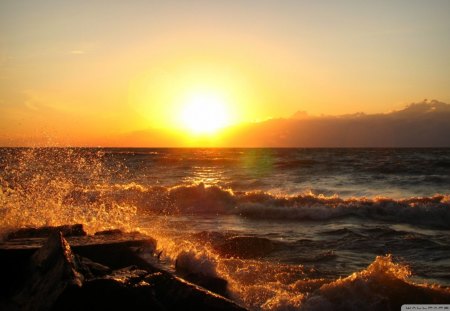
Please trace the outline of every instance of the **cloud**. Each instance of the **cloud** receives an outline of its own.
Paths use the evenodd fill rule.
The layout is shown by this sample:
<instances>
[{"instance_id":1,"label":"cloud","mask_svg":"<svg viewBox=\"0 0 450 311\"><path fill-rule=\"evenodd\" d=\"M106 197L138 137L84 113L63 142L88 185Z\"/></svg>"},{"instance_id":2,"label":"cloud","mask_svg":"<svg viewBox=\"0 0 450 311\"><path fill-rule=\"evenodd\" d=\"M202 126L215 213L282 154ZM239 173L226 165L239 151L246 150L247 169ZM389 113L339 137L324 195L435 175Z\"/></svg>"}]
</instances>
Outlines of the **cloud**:
<instances>
[{"instance_id":1,"label":"cloud","mask_svg":"<svg viewBox=\"0 0 450 311\"><path fill-rule=\"evenodd\" d=\"M434 100L410 104L403 109L384 114L368 114L360 113L336 116L309 116L303 111L294 114L290 119L272 119L256 123L241 124L228 129L210 146L224 147L450 147L450 105ZM103 145L126 146L182 147L187 146L209 146L205 141L188 141L189 135L153 129L149 129L120 135L108 141L104 141Z\"/></svg>"},{"instance_id":2,"label":"cloud","mask_svg":"<svg viewBox=\"0 0 450 311\"><path fill-rule=\"evenodd\" d=\"M450 105L435 100L410 104L403 109L383 114L370 114L358 113L349 115L310 117L304 112L294 114L291 118L283 119L272 119L256 123L242 124L229 128L220 135L211 140L191 137L190 133L182 133L168 130L150 129L119 134L109 134L103 137L97 136L85 141L73 142L72 145L88 145L140 147L177 147L200 146L223 147L366 147L450 147ZM54 108L41 95L32 92L28 94L27 108L32 111L50 109ZM41 113L33 113L36 117L46 115ZM0 143L7 144L4 140L0 138ZM17 140L16 145L21 143Z\"/></svg>"},{"instance_id":3,"label":"cloud","mask_svg":"<svg viewBox=\"0 0 450 311\"><path fill-rule=\"evenodd\" d=\"M450 147L450 105L434 100L411 104L403 109L385 114L369 114L359 113L350 115L334 116L309 117L303 112L297 113L288 119L275 119L264 122L235 127L224 140L224 146L247 147Z\"/></svg>"}]
</instances>

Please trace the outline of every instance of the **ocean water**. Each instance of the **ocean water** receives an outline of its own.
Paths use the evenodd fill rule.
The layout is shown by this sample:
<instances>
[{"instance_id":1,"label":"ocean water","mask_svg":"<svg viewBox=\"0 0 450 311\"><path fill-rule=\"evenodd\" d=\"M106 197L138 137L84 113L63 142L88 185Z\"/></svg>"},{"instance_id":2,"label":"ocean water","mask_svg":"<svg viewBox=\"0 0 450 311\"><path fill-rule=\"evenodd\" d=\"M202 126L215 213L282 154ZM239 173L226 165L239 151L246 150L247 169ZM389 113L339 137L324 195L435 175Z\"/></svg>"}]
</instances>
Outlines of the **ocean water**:
<instances>
[{"instance_id":1,"label":"ocean water","mask_svg":"<svg viewBox=\"0 0 450 311\"><path fill-rule=\"evenodd\" d=\"M252 310L387 310L392 304L430 302L450 304L450 149L167 149L1 148L0 153L0 231L2 235L20 227L82 223L91 232L102 229L117 228L143 231L157 238L162 266L179 274L197 273L224 278L228 281L231 299Z\"/></svg>"}]
</instances>

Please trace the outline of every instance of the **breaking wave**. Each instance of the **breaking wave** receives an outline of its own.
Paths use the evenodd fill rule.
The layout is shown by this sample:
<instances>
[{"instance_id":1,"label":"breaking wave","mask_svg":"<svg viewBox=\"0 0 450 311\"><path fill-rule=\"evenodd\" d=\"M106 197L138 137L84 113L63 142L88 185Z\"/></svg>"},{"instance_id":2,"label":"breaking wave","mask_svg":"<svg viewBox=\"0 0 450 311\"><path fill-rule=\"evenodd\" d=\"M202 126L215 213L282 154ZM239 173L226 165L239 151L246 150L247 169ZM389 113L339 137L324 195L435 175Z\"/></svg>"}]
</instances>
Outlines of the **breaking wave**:
<instances>
[{"instance_id":1,"label":"breaking wave","mask_svg":"<svg viewBox=\"0 0 450 311\"><path fill-rule=\"evenodd\" d=\"M404 303L414 304L441 303L446 303L450 302L450 289L433 285L421 284L415 284L409 280L411 272L407 265L393 262L391 254L386 256L379 256L365 269L349 276L323 285L317 290L311 293L304 302L300 310L306 310L310 311L317 310L399 310Z\"/></svg>"},{"instance_id":2,"label":"breaking wave","mask_svg":"<svg viewBox=\"0 0 450 311\"><path fill-rule=\"evenodd\" d=\"M265 192L234 192L230 189L224 189L217 186L206 186L202 184L177 186L173 187L153 186L147 187L137 184L127 184L125 185L114 185L108 190L86 190L72 191L65 196L64 201L72 204L76 202L83 203L106 199L119 204L136 206L141 213L184 214L232 214L255 219L271 219L295 221L319 221L347 217L413 224L446 229L450 229L450 196L437 194L429 197L414 197L401 199L381 198L341 198L337 196L327 196L310 193L287 196L280 196Z\"/></svg>"},{"instance_id":3,"label":"breaking wave","mask_svg":"<svg viewBox=\"0 0 450 311\"><path fill-rule=\"evenodd\" d=\"M356 197L344 198L337 195L328 196L309 192L302 192L292 195L280 195L263 191L238 191L234 189L200 183L195 184L179 184L174 186L151 184L140 182L136 172L132 173L116 156L101 149L65 148L25 148L21 149L2 149L0 161L0 229L13 228L26 226L57 225L73 223L84 223L88 230L108 229L112 227L131 228L136 225L135 219L138 214L231 214L254 219L271 219L295 221L317 221L348 217L405 223L446 229L450 229L450 194L437 194L433 196L401 198L397 199L386 197Z\"/></svg>"},{"instance_id":4,"label":"breaking wave","mask_svg":"<svg viewBox=\"0 0 450 311\"><path fill-rule=\"evenodd\" d=\"M411 281L412 272L407 264L394 261L392 255L377 256L368 267L343 278L333 279L325 278L312 269L302 265L292 265L253 259L224 256L219 249L213 246L208 242L216 243L231 240L224 235L217 233L205 232L196 235L195 239L200 239L201 243L192 243L193 240L185 237L180 240L172 237L169 244L166 239L159 247L175 258L176 271L184 275L200 273L213 277L218 277L227 280L232 299L252 310L296 310L311 311L334 310L367 310L371 311L386 310L400 310L401 305L405 303L450 303L450 288L432 284L419 284ZM250 239L247 243L253 243Z\"/></svg>"},{"instance_id":5,"label":"breaking wave","mask_svg":"<svg viewBox=\"0 0 450 311\"><path fill-rule=\"evenodd\" d=\"M3 149L0 160L0 236L15 229L25 227L52 226L81 223L85 226L86 230L91 233L101 230L114 228L133 229L137 208L132 204L115 201L111 198L110 194L113 189L110 185L119 171L127 172L119 162L115 165L107 164L105 152L100 151L93 153L83 149L51 148L22 148L19 153L16 149Z\"/></svg>"}]
</instances>

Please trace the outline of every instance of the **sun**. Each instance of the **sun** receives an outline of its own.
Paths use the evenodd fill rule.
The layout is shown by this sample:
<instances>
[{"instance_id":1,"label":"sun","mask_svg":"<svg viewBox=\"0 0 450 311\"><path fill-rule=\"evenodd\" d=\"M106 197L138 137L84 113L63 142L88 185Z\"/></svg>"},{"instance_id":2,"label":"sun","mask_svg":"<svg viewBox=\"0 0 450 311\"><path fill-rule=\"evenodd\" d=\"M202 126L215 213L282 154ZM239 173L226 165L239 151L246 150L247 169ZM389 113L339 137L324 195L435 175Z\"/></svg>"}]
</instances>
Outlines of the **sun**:
<instances>
[{"instance_id":1,"label":"sun","mask_svg":"<svg viewBox=\"0 0 450 311\"><path fill-rule=\"evenodd\" d=\"M183 128L194 134L213 134L217 132L221 129L229 125L229 114L227 108L227 104L224 98L217 93L211 92L198 92L200 93L195 93L188 96L183 104L180 117Z\"/></svg>"}]
</instances>

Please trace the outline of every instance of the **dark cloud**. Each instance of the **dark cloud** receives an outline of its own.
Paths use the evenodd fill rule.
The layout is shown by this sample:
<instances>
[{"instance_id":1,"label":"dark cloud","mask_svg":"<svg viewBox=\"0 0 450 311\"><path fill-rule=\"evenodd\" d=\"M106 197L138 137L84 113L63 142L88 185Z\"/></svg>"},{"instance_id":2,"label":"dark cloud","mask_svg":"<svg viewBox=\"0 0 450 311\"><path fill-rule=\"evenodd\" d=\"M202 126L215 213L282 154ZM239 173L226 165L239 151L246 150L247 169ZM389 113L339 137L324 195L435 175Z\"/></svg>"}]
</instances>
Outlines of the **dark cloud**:
<instances>
[{"instance_id":1,"label":"dark cloud","mask_svg":"<svg viewBox=\"0 0 450 311\"><path fill-rule=\"evenodd\" d=\"M431 101L425 101L412 104L401 110L383 114L369 114L359 113L351 115L335 116L310 117L303 111L295 114L289 119L276 119L256 124L250 124L234 128L224 141L224 145L231 146L274 147L450 147L450 105L435 100Z\"/></svg>"}]
</instances>

